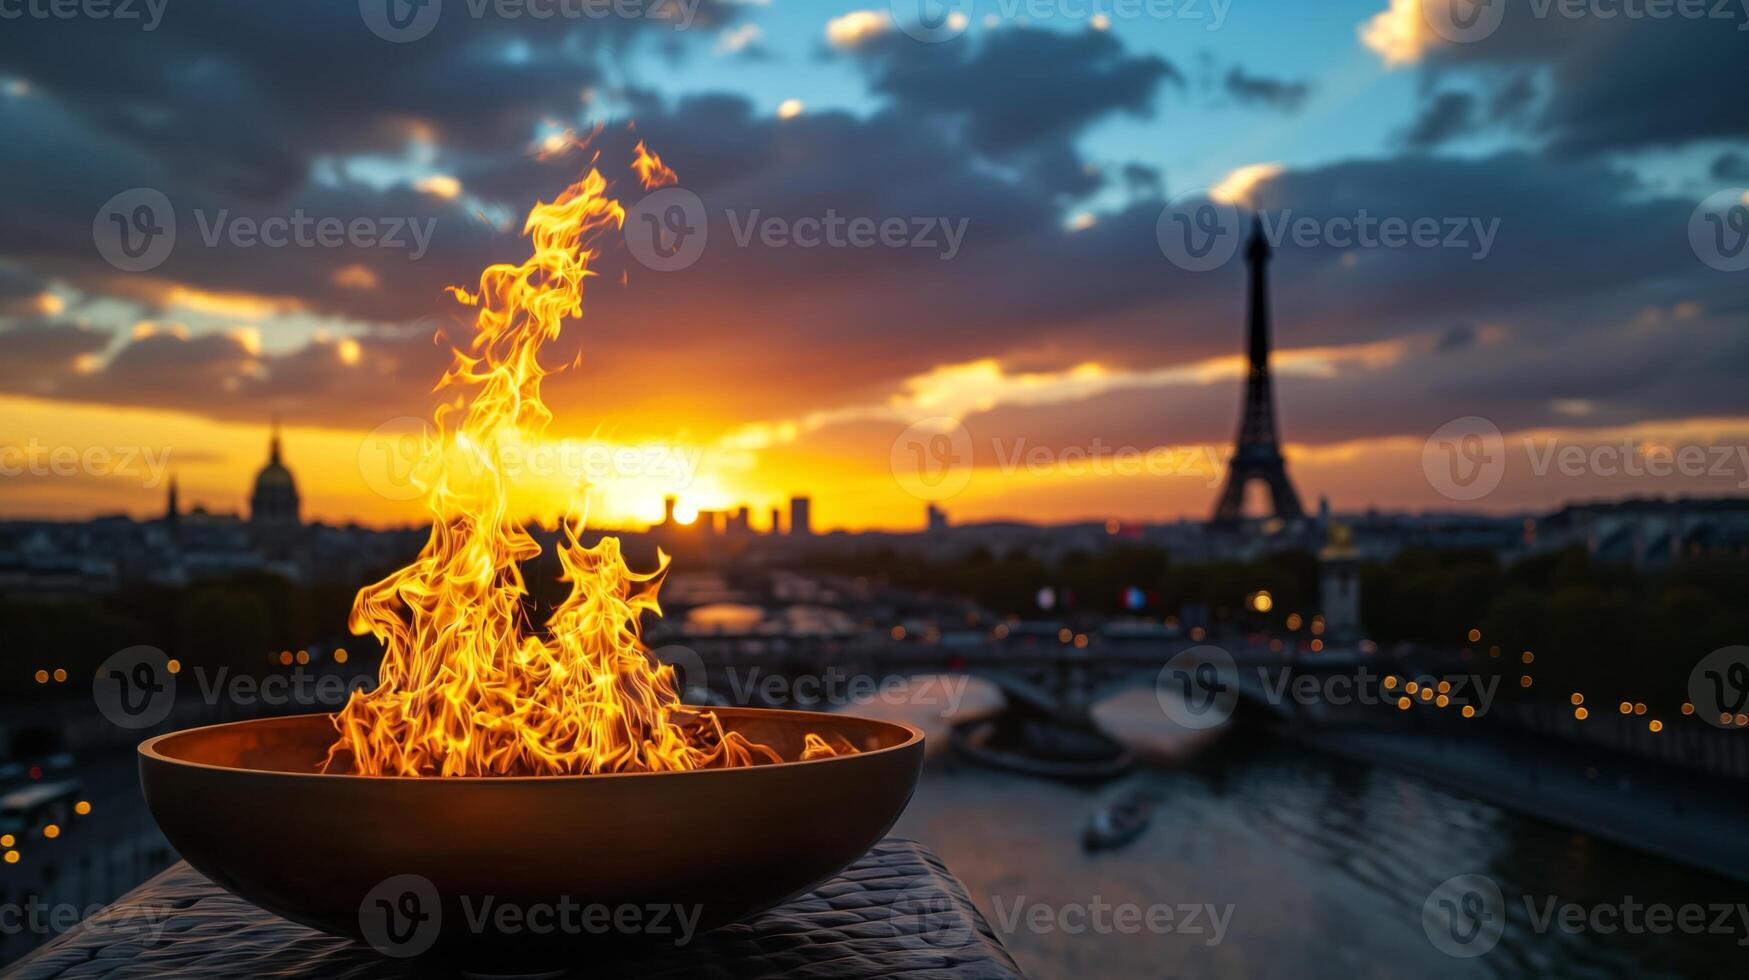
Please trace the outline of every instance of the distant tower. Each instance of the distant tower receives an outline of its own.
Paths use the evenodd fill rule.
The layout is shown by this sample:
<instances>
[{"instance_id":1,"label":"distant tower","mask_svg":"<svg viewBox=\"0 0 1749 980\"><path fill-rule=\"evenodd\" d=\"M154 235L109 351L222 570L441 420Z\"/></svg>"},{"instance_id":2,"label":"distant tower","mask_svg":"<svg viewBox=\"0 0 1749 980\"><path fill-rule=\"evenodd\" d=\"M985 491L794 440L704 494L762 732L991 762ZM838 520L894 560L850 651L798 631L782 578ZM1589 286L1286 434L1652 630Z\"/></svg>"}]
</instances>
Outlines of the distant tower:
<instances>
[{"instance_id":1,"label":"distant tower","mask_svg":"<svg viewBox=\"0 0 1749 980\"><path fill-rule=\"evenodd\" d=\"M946 512L932 503L926 505L926 528L930 533L945 531L949 526L949 520Z\"/></svg>"},{"instance_id":2,"label":"distant tower","mask_svg":"<svg viewBox=\"0 0 1749 980\"><path fill-rule=\"evenodd\" d=\"M782 529L781 512L780 508L774 507L770 509L770 526L769 535L776 536L782 533Z\"/></svg>"},{"instance_id":3,"label":"distant tower","mask_svg":"<svg viewBox=\"0 0 1749 980\"><path fill-rule=\"evenodd\" d=\"M1328 545L1320 552L1320 602L1325 623L1325 639L1333 645L1346 646L1360 640L1362 631L1359 556L1353 545L1352 530L1345 524L1329 524Z\"/></svg>"},{"instance_id":4,"label":"distant tower","mask_svg":"<svg viewBox=\"0 0 1749 980\"><path fill-rule=\"evenodd\" d=\"M812 535L811 522L811 498L804 496L793 496L790 502L790 514L789 535L806 537Z\"/></svg>"},{"instance_id":5,"label":"distant tower","mask_svg":"<svg viewBox=\"0 0 1749 980\"><path fill-rule=\"evenodd\" d=\"M177 536L180 526L179 492L177 478L172 474L169 483L167 497L166 509L163 520L166 529L173 539Z\"/></svg>"},{"instance_id":6,"label":"distant tower","mask_svg":"<svg viewBox=\"0 0 1749 980\"><path fill-rule=\"evenodd\" d=\"M281 444L278 422L274 419L268 463L257 474L251 499L249 521L250 533L257 548L273 557L287 557L294 548L301 531L300 500L294 478L282 461Z\"/></svg>"},{"instance_id":7,"label":"distant tower","mask_svg":"<svg viewBox=\"0 0 1749 980\"><path fill-rule=\"evenodd\" d=\"M1272 380L1269 369L1270 325L1266 271L1270 253L1260 217L1255 220L1245 254L1249 271L1249 369L1241 424L1232 461L1214 513L1213 524L1232 528L1242 521L1245 489L1252 481L1263 481L1270 491L1274 516L1285 521L1297 521L1304 516L1300 501L1287 475L1278 442Z\"/></svg>"}]
</instances>

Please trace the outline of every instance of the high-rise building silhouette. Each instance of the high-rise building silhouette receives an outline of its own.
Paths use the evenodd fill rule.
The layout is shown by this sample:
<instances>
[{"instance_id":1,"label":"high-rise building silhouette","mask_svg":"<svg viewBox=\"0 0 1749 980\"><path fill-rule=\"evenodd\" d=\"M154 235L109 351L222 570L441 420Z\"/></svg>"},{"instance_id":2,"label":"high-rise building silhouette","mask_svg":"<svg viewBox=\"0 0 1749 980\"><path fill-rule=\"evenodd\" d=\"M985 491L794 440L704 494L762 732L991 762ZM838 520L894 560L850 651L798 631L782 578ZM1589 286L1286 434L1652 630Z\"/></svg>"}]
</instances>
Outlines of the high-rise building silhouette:
<instances>
[{"instance_id":1,"label":"high-rise building silhouette","mask_svg":"<svg viewBox=\"0 0 1749 980\"><path fill-rule=\"evenodd\" d=\"M790 512L789 535L806 537L812 534L811 523L811 498L807 496L793 496L790 501Z\"/></svg>"},{"instance_id":2,"label":"high-rise building silhouette","mask_svg":"<svg viewBox=\"0 0 1749 980\"><path fill-rule=\"evenodd\" d=\"M1241 422L1234 454L1212 518L1215 526L1236 527L1243 518L1245 489L1254 481L1265 483L1270 494L1274 518L1295 522L1304 516L1302 505L1286 473L1285 462L1280 450L1269 361L1271 347L1267 273L1271 252L1260 217L1255 219L1245 255L1249 274L1249 365Z\"/></svg>"}]
</instances>

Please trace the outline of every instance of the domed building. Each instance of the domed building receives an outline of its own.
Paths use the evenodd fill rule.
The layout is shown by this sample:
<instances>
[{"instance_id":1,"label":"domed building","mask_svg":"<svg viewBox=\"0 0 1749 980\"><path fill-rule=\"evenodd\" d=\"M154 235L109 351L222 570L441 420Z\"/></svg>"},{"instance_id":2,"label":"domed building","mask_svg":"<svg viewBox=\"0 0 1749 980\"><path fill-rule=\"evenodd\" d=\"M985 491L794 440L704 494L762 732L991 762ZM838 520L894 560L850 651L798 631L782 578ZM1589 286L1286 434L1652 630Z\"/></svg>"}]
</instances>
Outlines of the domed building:
<instances>
[{"instance_id":1,"label":"domed building","mask_svg":"<svg viewBox=\"0 0 1749 980\"><path fill-rule=\"evenodd\" d=\"M300 500L293 475L282 461L280 433L276 419L272 432L268 462L257 474L251 499L249 519L250 534L257 549L271 558L288 558L296 548L301 533Z\"/></svg>"}]
</instances>

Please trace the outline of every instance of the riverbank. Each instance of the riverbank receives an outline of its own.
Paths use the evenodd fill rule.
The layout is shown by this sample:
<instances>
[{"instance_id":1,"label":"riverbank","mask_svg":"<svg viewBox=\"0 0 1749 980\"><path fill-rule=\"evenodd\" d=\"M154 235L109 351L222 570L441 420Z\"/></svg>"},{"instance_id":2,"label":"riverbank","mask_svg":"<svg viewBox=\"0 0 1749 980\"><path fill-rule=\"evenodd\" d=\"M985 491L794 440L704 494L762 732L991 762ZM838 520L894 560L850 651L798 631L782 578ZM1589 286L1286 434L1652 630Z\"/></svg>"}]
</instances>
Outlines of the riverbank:
<instances>
[{"instance_id":1,"label":"riverbank","mask_svg":"<svg viewBox=\"0 0 1749 980\"><path fill-rule=\"evenodd\" d=\"M1710 775L1668 767L1563 741L1477 731L1462 735L1280 727L1279 734L1306 746L1357 762L1387 768L1514 811L1718 875L1749 883L1749 787Z\"/></svg>"}]
</instances>

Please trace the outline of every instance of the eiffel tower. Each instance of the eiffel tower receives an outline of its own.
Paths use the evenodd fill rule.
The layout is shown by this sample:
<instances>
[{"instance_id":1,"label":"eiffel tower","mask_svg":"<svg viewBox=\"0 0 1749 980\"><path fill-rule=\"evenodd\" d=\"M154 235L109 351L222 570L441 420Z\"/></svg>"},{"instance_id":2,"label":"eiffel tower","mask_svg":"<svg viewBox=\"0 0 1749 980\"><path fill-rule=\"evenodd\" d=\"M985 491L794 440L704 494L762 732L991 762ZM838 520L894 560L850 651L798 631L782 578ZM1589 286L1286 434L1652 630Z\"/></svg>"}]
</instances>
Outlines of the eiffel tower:
<instances>
[{"instance_id":1,"label":"eiffel tower","mask_svg":"<svg viewBox=\"0 0 1749 980\"><path fill-rule=\"evenodd\" d=\"M1271 253L1259 216L1255 219L1245 255L1249 271L1249 367L1242 420L1227 477L1216 506L1212 523L1218 527L1235 528L1242 522L1245 488L1254 481L1264 481L1271 495L1273 516L1289 523L1305 516L1298 496L1289 480L1278 442L1272 382L1268 364L1270 352L1268 295L1266 269Z\"/></svg>"}]
</instances>

